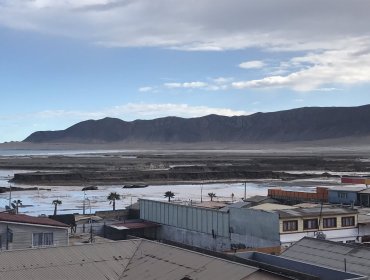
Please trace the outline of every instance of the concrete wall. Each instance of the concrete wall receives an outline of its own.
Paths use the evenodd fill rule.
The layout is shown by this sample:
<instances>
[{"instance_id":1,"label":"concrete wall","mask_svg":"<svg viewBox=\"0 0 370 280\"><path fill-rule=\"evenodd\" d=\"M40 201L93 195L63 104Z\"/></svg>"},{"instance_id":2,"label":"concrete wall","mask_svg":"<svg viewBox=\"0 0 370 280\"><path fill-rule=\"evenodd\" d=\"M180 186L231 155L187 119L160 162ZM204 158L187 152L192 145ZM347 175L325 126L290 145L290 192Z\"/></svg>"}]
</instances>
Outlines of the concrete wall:
<instances>
[{"instance_id":1,"label":"concrete wall","mask_svg":"<svg viewBox=\"0 0 370 280\"><path fill-rule=\"evenodd\" d=\"M358 233L358 229L356 228L348 228L350 229L346 229L326 230L322 232L326 235L326 239L329 240L338 242L355 241L357 240ZM315 238L316 236L316 232L301 232L299 233L291 233L281 234L280 238L281 240L281 244L284 245L289 246L293 243L298 241L304 237L310 237Z\"/></svg>"},{"instance_id":2,"label":"concrete wall","mask_svg":"<svg viewBox=\"0 0 370 280\"><path fill-rule=\"evenodd\" d=\"M247 247L253 248L264 247L272 247L280 245L279 224L279 218L278 214L259 210L240 208L242 209L231 208L230 211L231 244L243 244Z\"/></svg>"},{"instance_id":3,"label":"concrete wall","mask_svg":"<svg viewBox=\"0 0 370 280\"><path fill-rule=\"evenodd\" d=\"M26 225L1 222L0 224L1 246L1 250L6 250L7 236L7 226L13 233L13 242L8 243L8 250L21 249L32 248L32 239L33 233L53 233L53 239L54 243L53 246L64 246L68 245L68 232L69 228L59 228L43 226L31 225Z\"/></svg>"},{"instance_id":4,"label":"concrete wall","mask_svg":"<svg viewBox=\"0 0 370 280\"><path fill-rule=\"evenodd\" d=\"M214 236L229 237L229 214L217 210L200 208L189 206L181 205L158 201L147 200L139 199L140 207L140 218L146 220L165 225L171 226L196 232L205 233Z\"/></svg>"},{"instance_id":5,"label":"concrete wall","mask_svg":"<svg viewBox=\"0 0 370 280\"><path fill-rule=\"evenodd\" d=\"M329 203L340 204L345 204L349 205L353 203L356 205L358 204L357 193L357 192L344 191L330 190L329 189L328 199ZM341 197L340 194L346 195L346 197Z\"/></svg>"},{"instance_id":6,"label":"concrete wall","mask_svg":"<svg viewBox=\"0 0 370 280\"><path fill-rule=\"evenodd\" d=\"M202 248L209 250L216 251L221 251L230 250L230 239L227 237L217 236L213 236L209 234L180 228L166 225L162 225L157 231L156 237L160 240L167 240L191 246Z\"/></svg>"}]
</instances>

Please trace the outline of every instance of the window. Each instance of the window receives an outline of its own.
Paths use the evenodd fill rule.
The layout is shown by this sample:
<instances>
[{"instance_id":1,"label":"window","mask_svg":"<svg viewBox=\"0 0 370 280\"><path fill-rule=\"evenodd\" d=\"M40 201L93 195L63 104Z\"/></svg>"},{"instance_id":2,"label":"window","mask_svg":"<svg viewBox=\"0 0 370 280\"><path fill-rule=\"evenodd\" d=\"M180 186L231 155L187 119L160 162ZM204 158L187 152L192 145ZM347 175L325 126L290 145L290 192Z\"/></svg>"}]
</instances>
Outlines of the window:
<instances>
[{"instance_id":1,"label":"window","mask_svg":"<svg viewBox=\"0 0 370 280\"><path fill-rule=\"evenodd\" d=\"M297 231L298 229L298 222L297 220L293 220L291 221L283 221L283 230L284 232L291 231Z\"/></svg>"},{"instance_id":2,"label":"window","mask_svg":"<svg viewBox=\"0 0 370 280\"><path fill-rule=\"evenodd\" d=\"M338 198L345 199L347 199L347 193L343 192L338 192Z\"/></svg>"},{"instance_id":3,"label":"window","mask_svg":"<svg viewBox=\"0 0 370 280\"><path fill-rule=\"evenodd\" d=\"M324 218L323 221L323 227L326 228L336 228L337 226L337 219L335 218Z\"/></svg>"},{"instance_id":4,"label":"window","mask_svg":"<svg viewBox=\"0 0 370 280\"><path fill-rule=\"evenodd\" d=\"M53 239L53 233L33 233L33 245L34 247L47 246L51 246L54 244Z\"/></svg>"},{"instance_id":5,"label":"window","mask_svg":"<svg viewBox=\"0 0 370 280\"><path fill-rule=\"evenodd\" d=\"M303 221L304 230L314 229L318 229L318 219L307 219Z\"/></svg>"},{"instance_id":6,"label":"window","mask_svg":"<svg viewBox=\"0 0 370 280\"><path fill-rule=\"evenodd\" d=\"M349 216L351 217L342 217L341 219L342 223L342 227L347 227L356 225L355 224L355 217L353 216Z\"/></svg>"}]
</instances>

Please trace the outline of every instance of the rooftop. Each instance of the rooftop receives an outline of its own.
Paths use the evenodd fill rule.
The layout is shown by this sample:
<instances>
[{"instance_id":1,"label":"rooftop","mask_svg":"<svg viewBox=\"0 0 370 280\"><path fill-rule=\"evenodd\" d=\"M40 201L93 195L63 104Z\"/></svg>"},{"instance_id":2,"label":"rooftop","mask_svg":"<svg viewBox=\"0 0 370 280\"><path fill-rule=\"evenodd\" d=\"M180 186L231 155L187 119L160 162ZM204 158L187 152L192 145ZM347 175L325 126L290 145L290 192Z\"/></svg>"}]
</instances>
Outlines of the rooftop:
<instances>
[{"instance_id":1,"label":"rooftop","mask_svg":"<svg viewBox=\"0 0 370 280\"><path fill-rule=\"evenodd\" d=\"M297 207L287 205L279 204L268 203L264 203L256 206L250 207L250 209L260 210L273 212L277 210L286 209L294 209Z\"/></svg>"},{"instance_id":2,"label":"rooftop","mask_svg":"<svg viewBox=\"0 0 370 280\"><path fill-rule=\"evenodd\" d=\"M361 191L359 192L362 194L370 194L370 188L366 188Z\"/></svg>"},{"instance_id":3,"label":"rooftop","mask_svg":"<svg viewBox=\"0 0 370 280\"><path fill-rule=\"evenodd\" d=\"M7 251L0 253L0 273L2 279L62 279L66 280L83 279L95 280L108 279L116 280L123 279L206 279L233 279L238 280L259 279L276 280L285 278L262 271L258 268L237 263L159 243L140 239L124 241L73 246Z\"/></svg>"},{"instance_id":4,"label":"rooftop","mask_svg":"<svg viewBox=\"0 0 370 280\"><path fill-rule=\"evenodd\" d=\"M340 207L318 207L312 208L306 208L286 209L274 211L279 213L280 218L302 217L308 217L317 216L321 214L323 216L342 215L349 214L356 214L359 212L355 209L346 208Z\"/></svg>"},{"instance_id":5,"label":"rooftop","mask_svg":"<svg viewBox=\"0 0 370 280\"><path fill-rule=\"evenodd\" d=\"M329 191L338 191L355 192L359 192L367 188L364 186L365 187L351 186L335 186L337 187L330 188Z\"/></svg>"},{"instance_id":6,"label":"rooftop","mask_svg":"<svg viewBox=\"0 0 370 280\"><path fill-rule=\"evenodd\" d=\"M16 223L31 224L48 226L59 227L68 227L70 226L65 224L49 218L43 217L35 217L22 214L11 214L3 212L4 213L0 213L0 222L9 222Z\"/></svg>"},{"instance_id":7,"label":"rooftop","mask_svg":"<svg viewBox=\"0 0 370 280\"><path fill-rule=\"evenodd\" d=\"M348 272L356 273L368 276L370 276L370 248L364 246L345 244L342 243L305 237L287 249L287 250L281 255L290 259L301 261L333 268L344 271L344 261L346 261L346 267Z\"/></svg>"},{"instance_id":8,"label":"rooftop","mask_svg":"<svg viewBox=\"0 0 370 280\"><path fill-rule=\"evenodd\" d=\"M238 202L233 203L226 206L220 209L220 211L226 212L230 210L230 208L246 208L250 206L251 204L251 202L238 201Z\"/></svg>"},{"instance_id":9,"label":"rooftop","mask_svg":"<svg viewBox=\"0 0 370 280\"><path fill-rule=\"evenodd\" d=\"M108 226L119 230L135 229L139 229L150 228L159 227L160 225L158 224L146 221L139 221L135 222L125 222L115 223Z\"/></svg>"}]
</instances>

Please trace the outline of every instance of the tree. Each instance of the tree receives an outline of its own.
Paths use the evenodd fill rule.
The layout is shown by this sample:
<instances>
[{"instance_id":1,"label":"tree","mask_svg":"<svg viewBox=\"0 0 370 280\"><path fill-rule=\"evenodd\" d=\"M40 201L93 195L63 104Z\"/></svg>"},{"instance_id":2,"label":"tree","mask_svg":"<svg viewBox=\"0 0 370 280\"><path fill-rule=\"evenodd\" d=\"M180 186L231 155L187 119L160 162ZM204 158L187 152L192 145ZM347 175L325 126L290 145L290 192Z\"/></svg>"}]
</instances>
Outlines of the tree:
<instances>
[{"instance_id":1,"label":"tree","mask_svg":"<svg viewBox=\"0 0 370 280\"><path fill-rule=\"evenodd\" d=\"M208 195L211 199L212 202L213 200L213 198L216 197L216 194L212 192L210 193L208 193Z\"/></svg>"},{"instance_id":2,"label":"tree","mask_svg":"<svg viewBox=\"0 0 370 280\"><path fill-rule=\"evenodd\" d=\"M167 198L168 198L168 202L170 202L171 198L174 198L175 196L175 194L171 191L167 191L166 193L165 191L164 197Z\"/></svg>"},{"instance_id":3,"label":"tree","mask_svg":"<svg viewBox=\"0 0 370 280\"><path fill-rule=\"evenodd\" d=\"M17 215L19 211L19 206L22 206L22 201L18 199L19 200L14 200L11 204L13 208L13 210L14 208Z\"/></svg>"},{"instance_id":4,"label":"tree","mask_svg":"<svg viewBox=\"0 0 370 280\"><path fill-rule=\"evenodd\" d=\"M107 197L107 198L113 206L113 211L115 211L115 206L116 200L120 200L121 197L120 196L117 192L111 192Z\"/></svg>"},{"instance_id":5,"label":"tree","mask_svg":"<svg viewBox=\"0 0 370 280\"><path fill-rule=\"evenodd\" d=\"M54 216L58 215L57 214L57 206L62 204L62 201L58 199L54 200L53 200L52 204L54 204Z\"/></svg>"}]
</instances>

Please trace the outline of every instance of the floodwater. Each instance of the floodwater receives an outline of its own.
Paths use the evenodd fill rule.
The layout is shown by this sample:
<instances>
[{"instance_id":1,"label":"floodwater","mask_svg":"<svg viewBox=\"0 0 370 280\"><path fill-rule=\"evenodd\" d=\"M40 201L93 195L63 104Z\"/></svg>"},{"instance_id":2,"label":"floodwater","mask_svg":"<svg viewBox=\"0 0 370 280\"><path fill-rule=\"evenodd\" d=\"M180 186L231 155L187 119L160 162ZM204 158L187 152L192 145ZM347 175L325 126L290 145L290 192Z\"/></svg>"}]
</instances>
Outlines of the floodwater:
<instances>
[{"instance_id":1,"label":"floodwater","mask_svg":"<svg viewBox=\"0 0 370 280\"><path fill-rule=\"evenodd\" d=\"M241 200L244 196L244 183L218 183L216 184L206 184L202 185L196 184L174 185L169 184L150 186L146 188L130 189L124 189L120 186L104 185L98 186L98 190L82 192L82 186L42 186L39 190L29 191L13 191L10 198L9 192L0 194L0 208L4 208L9 204L9 200L21 200L23 205L18 212L35 216L43 214L49 215L53 214L54 209L53 200L58 199L62 201L62 205L58 205L58 214L77 213L82 213L84 203L85 205L85 213L93 213L100 210L110 210L112 207L107 199L110 192L116 192L121 195L121 199L116 202L116 209L122 209L135 202L140 198L160 200L166 200L163 195L167 191L172 191L175 195L175 200L188 201L201 201L201 193L204 200L209 200L208 193L214 192L216 195L215 201L231 201L233 193L235 201ZM299 184L295 185L290 182L289 186L282 186L282 182L264 180L260 181L246 184L246 196L249 197L256 195L267 195L267 189L279 185L279 188L290 190L303 191L315 191L316 182L303 186ZM4 150L0 150L0 156L12 156L43 155L47 156L56 154L60 155L77 156L90 153L86 151L66 151L14 150L8 151ZM26 170L0 170L0 187L10 187L8 180L14 177L14 173L29 172ZM23 185L11 184L17 186L25 188L36 186L30 185ZM119 151L100 151L105 154ZM99 156L99 151L90 151L95 155ZM320 186L325 186L324 180ZM328 179L327 183L332 179Z\"/></svg>"},{"instance_id":2,"label":"floodwater","mask_svg":"<svg viewBox=\"0 0 370 280\"><path fill-rule=\"evenodd\" d=\"M165 200L164 193L170 190L175 194L175 200L188 201L199 201L203 193L203 200L209 200L208 193L212 192L216 194L215 201L231 200L232 194L234 194L234 200L240 200L244 195L244 184L240 183L233 183L229 184L222 183L212 184L197 185L193 184L179 185L159 185L149 186L145 188L127 189L123 189L122 186L116 186L108 185L98 186L98 190L82 192L82 186L42 186L39 190L29 191L13 191L11 197L11 201L21 199L23 206L18 210L22 213L36 216L41 214L52 215L54 207L51 202L57 198L63 202L58 207L58 214L75 213L83 213L83 203L85 197L85 213L113 209L107 198L110 192L116 192L121 195L121 199L116 202L116 209L124 208L132 203L135 203L140 198L161 200ZM258 195L266 195L268 186L256 183L247 183L246 187L247 191L247 197ZM8 181L17 171L0 170L0 186L10 187ZM9 205L9 192L0 194L0 207L4 208L6 204ZM14 186L19 186L25 188L35 186L29 185L21 185L11 184Z\"/></svg>"},{"instance_id":3,"label":"floodwater","mask_svg":"<svg viewBox=\"0 0 370 280\"><path fill-rule=\"evenodd\" d=\"M209 200L208 193L212 192L216 194L214 201L231 201L233 193L234 195L234 201L240 201L244 196L244 183L217 183L213 184L194 184L174 185L166 184L149 186L145 188L125 189L121 186L113 185L104 185L98 186L98 190L82 192L82 186L41 186L39 190L27 191L13 191L11 197L11 201L20 199L24 205L18 210L22 213L35 216L43 214L49 215L53 214L54 206L51 201L58 199L62 201L62 205L58 205L58 214L77 213L83 213L83 205L85 200L85 213L91 213L102 210L111 210L112 206L107 199L110 192L116 192L121 195L121 199L116 202L116 209L122 209L137 201L140 198L160 200L165 201L164 193L171 190L175 195L175 200L188 201L200 201L202 193L204 201ZM277 181L269 180L271 181L258 181L246 184L246 196L249 197L256 195L267 195L268 188L274 187ZM0 186L5 187L11 186L7 181L13 177L14 173L27 172L26 170L19 171L9 170L0 170ZM303 187L298 184L284 187L280 185L279 188L298 191L315 191L315 186L305 186ZM9 204L9 192L0 194L0 209ZM12 186L17 186L25 188L35 186L31 185L22 185L12 184Z\"/></svg>"}]
</instances>

